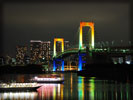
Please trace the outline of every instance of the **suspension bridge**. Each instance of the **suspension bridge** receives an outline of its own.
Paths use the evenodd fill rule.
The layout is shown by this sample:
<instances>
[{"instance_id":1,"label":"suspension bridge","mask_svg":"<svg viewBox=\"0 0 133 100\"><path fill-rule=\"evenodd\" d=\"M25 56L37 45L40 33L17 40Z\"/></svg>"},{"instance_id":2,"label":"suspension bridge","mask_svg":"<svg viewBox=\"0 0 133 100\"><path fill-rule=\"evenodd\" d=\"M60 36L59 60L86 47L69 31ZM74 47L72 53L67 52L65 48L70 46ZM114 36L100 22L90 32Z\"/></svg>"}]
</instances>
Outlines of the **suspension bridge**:
<instances>
[{"instance_id":1,"label":"suspension bridge","mask_svg":"<svg viewBox=\"0 0 133 100\"><path fill-rule=\"evenodd\" d=\"M61 66L61 71L64 71L64 65L67 58L68 57L70 57L70 55L75 55L77 58L78 66L77 70L80 71L83 69L83 63L87 63L92 64L97 63L97 61L101 61L101 59L104 60L108 60L106 61L102 61L106 63L108 63L106 62L111 63L111 59L114 57L122 57L124 63L126 59L126 56L131 56L132 59L133 57L133 48L131 47L116 47L102 46L98 47L98 42L96 45L95 40L95 36L94 31L95 33L94 27L94 23L92 22L80 22L79 39L79 45L77 46L70 46L72 47L66 50L64 50L64 39L62 38L55 38L54 41L53 59L53 71L56 71L57 67L60 66ZM91 31L90 37L87 38L90 38L90 43L89 41L88 45L84 45L83 42L83 27L89 27ZM56 52L56 45L57 41L60 41L61 43L61 52L59 53ZM60 62L60 64L57 63ZM84 59L85 57L85 61Z\"/></svg>"}]
</instances>

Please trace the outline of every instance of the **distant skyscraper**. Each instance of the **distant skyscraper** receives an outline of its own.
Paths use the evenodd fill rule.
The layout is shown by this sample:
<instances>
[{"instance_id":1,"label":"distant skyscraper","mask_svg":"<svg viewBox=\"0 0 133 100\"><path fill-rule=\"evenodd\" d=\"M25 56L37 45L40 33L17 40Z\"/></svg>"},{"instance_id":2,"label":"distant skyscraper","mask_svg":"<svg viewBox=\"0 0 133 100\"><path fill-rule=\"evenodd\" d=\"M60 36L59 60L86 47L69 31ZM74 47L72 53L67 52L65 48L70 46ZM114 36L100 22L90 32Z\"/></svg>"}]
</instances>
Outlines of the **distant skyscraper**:
<instances>
[{"instance_id":1,"label":"distant skyscraper","mask_svg":"<svg viewBox=\"0 0 133 100\"><path fill-rule=\"evenodd\" d=\"M4 57L0 57L0 65L4 65Z\"/></svg>"},{"instance_id":2,"label":"distant skyscraper","mask_svg":"<svg viewBox=\"0 0 133 100\"><path fill-rule=\"evenodd\" d=\"M39 64L43 62L43 61L47 61L51 59L50 50L51 52L50 46L51 42L49 41L34 40L29 41L31 42L30 53L31 51L31 63L34 64Z\"/></svg>"},{"instance_id":3,"label":"distant skyscraper","mask_svg":"<svg viewBox=\"0 0 133 100\"><path fill-rule=\"evenodd\" d=\"M27 46L16 46L16 63L19 64L25 64L25 63L24 59L27 54Z\"/></svg>"},{"instance_id":4,"label":"distant skyscraper","mask_svg":"<svg viewBox=\"0 0 133 100\"><path fill-rule=\"evenodd\" d=\"M5 64L7 65L11 64L12 60L12 58L8 55L6 55L5 60Z\"/></svg>"},{"instance_id":5,"label":"distant skyscraper","mask_svg":"<svg viewBox=\"0 0 133 100\"><path fill-rule=\"evenodd\" d=\"M30 54L31 62L30 60L31 64L38 64L39 63L41 58L42 58L41 53L42 55L42 43L41 45L42 41L40 40L31 40L30 43Z\"/></svg>"},{"instance_id":6,"label":"distant skyscraper","mask_svg":"<svg viewBox=\"0 0 133 100\"><path fill-rule=\"evenodd\" d=\"M64 50L67 50L70 46L70 42L68 41L64 41Z\"/></svg>"},{"instance_id":7,"label":"distant skyscraper","mask_svg":"<svg viewBox=\"0 0 133 100\"><path fill-rule=\"evenodd\" d=\"M61 45L62 45L60 41L57 41L56 46L56 52L59 53L61 52ZM68 41L64 41L64 50L67 50L70 46L70 42Z\"/></svg>"},{"instance_id":8,"label":"distant skyscraper","mask_svg":"<svg viewBox=\"0 0 133 100\"><path fill-rule=\"evenodd\" d=\"M40 42L42 43L42 55L43 59L46 59L44 60L49 61L51 58L51 54L50 56L51 47L50 49L51 42L49 41Z\"/></svg>"}]
</instances>

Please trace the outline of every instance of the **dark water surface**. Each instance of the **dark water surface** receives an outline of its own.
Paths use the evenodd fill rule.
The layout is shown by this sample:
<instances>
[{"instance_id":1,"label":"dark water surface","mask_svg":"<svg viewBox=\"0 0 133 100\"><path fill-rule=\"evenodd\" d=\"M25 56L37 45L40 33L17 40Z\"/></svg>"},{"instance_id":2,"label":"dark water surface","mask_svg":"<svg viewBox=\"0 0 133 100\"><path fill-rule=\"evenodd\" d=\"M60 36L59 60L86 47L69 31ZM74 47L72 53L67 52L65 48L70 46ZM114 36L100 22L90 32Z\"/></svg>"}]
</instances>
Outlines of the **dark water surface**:
<instances>
[{"instance_id":1,"label":"dark water surface","mask_svg":"<svg viewBox=\"0 0 133 100\"><path fill-rule=\"evenodd\" d=\"M76 73L59 73L60 76L65 78L63 79L65 80L63 84L41 84L44 85L36 90L38 91L27 92L29 91L23 92L1 92L0 95L0 100L133 100L133 88L131 83L126 83L108 80L101 80L94 77L87 78L79 76L78 77ZM39 76L41 75L37 75L31 74L30 75L26 74L21 75L15 74L12 74L8 75L2 75L0 76L0 80L7 82L6 81L16 80L16 82L29 82L29 79L33 78L35 76ZM43 74L41 76L45 76L50 74Z\"/></svg>"}]
</instances>

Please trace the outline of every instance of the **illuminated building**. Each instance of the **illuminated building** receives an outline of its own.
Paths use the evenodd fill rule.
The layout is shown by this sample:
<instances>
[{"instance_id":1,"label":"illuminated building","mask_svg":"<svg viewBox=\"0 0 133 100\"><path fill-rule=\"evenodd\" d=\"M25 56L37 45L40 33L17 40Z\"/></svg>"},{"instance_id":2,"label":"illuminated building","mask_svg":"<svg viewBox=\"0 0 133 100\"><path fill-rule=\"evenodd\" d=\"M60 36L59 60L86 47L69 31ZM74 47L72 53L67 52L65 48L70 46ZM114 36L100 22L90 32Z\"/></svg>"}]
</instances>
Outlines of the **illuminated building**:
<instances>
[{"instance_id":1,"label":"illuminated building","mask_svg":"<svg viewBox=\"0 0 133 100\"><path fill-rule=\"evenodd\" d=\"M64 41L64 50L67 50L70 46L70 42L68 41Z\"/></svg>"},{"instance_id":2,"label":"illuminated building","mask_svg":"<svg viewBox=\"0 0 133 100\"><path fill-rule=\"evenodd\" d=\"M5 64L7 65L11 64L12 60L12 58L8 55L6 55L5 60Z\"/></svg>"},{"instance_id":3,"label":"illuminated building","mask_svg":"<svg viewBox=\"0 0 133 100\"><path fill-rule=\"evenodd\" d=\"M30 64L30 56L28 55L26 55L24 59L25 63L26 64Z\"/></svg>"},{"instance_id":4,"label":"illuminated building","mask_svg":"<svg viewBox=\"0 0 133 100\"><path fill-rule=\"evenodd\" d=\"M4 57L0 57L0 65L4 65Z\"/></svg>"},{"instance_id":5,"label":"illuminated building","mask_svg":"<svg viewBox=\"0 0 133 100\"><path fill-rule=\"evenodd\" d=\"M16 65L16 58L12 58L12 65Z\"/></svg>"},{"instance_id":6,"label":"illuminated building","mask_svg":"<svg viewBox=\"0 0 133 100\"><path fill-rule=\"evenodd\" d=\"M62 42L61 41L57 41L56 46L56 52L59 53L62 51L61 48ZM67 50L70 46L70 42L68 41L64 41L64 50Z\"/></svg>"},{"instance_id":7,"label":"illuminated building","mask_svg":"<svg viewBox=\"0 0 133 100\"><path fill-rule=\"evenodd\" d=\"M50 45L51 47L51 42L49 41L33 40L29 41L31 42L31 48L30 46L31 56L31 63L34 64L41 64L41 63L49 61L51 59L50 50L51 52Z\"/></svg>"},{"instance_id":8,"label":"illuminated building","mask_svg":"<svg viewBox=\"0 0 133 100\"><path fill-rule=\"evenodd\" d=\"M51 58L51 54L50 56L51 47L50 49L51 42L49 41L40 42L42 43L42 58L46 60L44 61L49 61Z\"/></svg>"},{"instance_id":9,"label":"illuminated building","mask_svg":"<svg viewBox=\"0 0 133 100\"><path fill-rule=\"evenodd\" d=\"M25 64L25 63L24 59L27 53L27 46L16 46L16 64Z\"/></svg>"},{"instance_id":10,"label":"illuminated building","mask_svg":"<svg viewBox=\"0 0 133 100\"><path fill-rule=\"evenodd\" d=\"M40 63L40 59L42 59L42 41L40 40L31 40L30 43L30 60L31 58L30 63L33 64L39 64Z\"/></svg>"}]
</instances>

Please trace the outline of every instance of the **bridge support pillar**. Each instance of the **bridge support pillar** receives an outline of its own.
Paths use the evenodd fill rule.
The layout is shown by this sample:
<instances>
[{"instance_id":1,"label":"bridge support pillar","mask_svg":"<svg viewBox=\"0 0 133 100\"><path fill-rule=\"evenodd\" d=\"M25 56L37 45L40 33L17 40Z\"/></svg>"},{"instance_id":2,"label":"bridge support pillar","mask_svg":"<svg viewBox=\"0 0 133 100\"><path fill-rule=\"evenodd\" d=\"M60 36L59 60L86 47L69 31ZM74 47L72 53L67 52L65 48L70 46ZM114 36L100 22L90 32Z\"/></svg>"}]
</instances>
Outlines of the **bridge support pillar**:
<instances>
[{"instance_id":1,"label":"bridge support pillar","mask_svg":"<svg viewBox=\"0 0 133 100\"><path fill-rule=\"evenodd\" d=\"M79 62L78 67L78 71L81 71L82 69L82 57L79 53Z\"/></svg>"},{"instance_id":2,"label":"bridge support pillar","mask_svg":"<svg viewBox=\"0 0 133 100\"><path fill-rule=\"evenodd\" d=\"M79 53L79 62L78 67L78 71L81 71L82 69L83 63L85 63L87 62L82 60L82 56L85 56L86 54Z\"/></svg>"},{"instance_id":3,"label":"bridge support pillar","mask_svg":"<svg viewBox=\"0 0 133 100\"><path fill-rule=\"evenodd\" d=\"M56 62L54 58L53 63L53 71L56 71Z\"/></svg>"},{"instance_id":4,"label":"bridge support pillar","mask_svg":"<svg viewBox=\"0 0 133 100\"><path fill-rule=\"evenodd\" d=\"M64 60L62 60L62 71L64 71Z\"/></svg>"},{"instance_id":5,"label":"bridge support pillar","mask_svg":"<svg viewBox=\"0 0 133 100\"><path fill-rule=\"evenodd\" d=\"M53 71L56 71L57 67L57 66L56 62L59 61L61 62L61 71L64 71L64 60L60 59L54 59L53 62Z\"/></svg>"}]
</instances>

